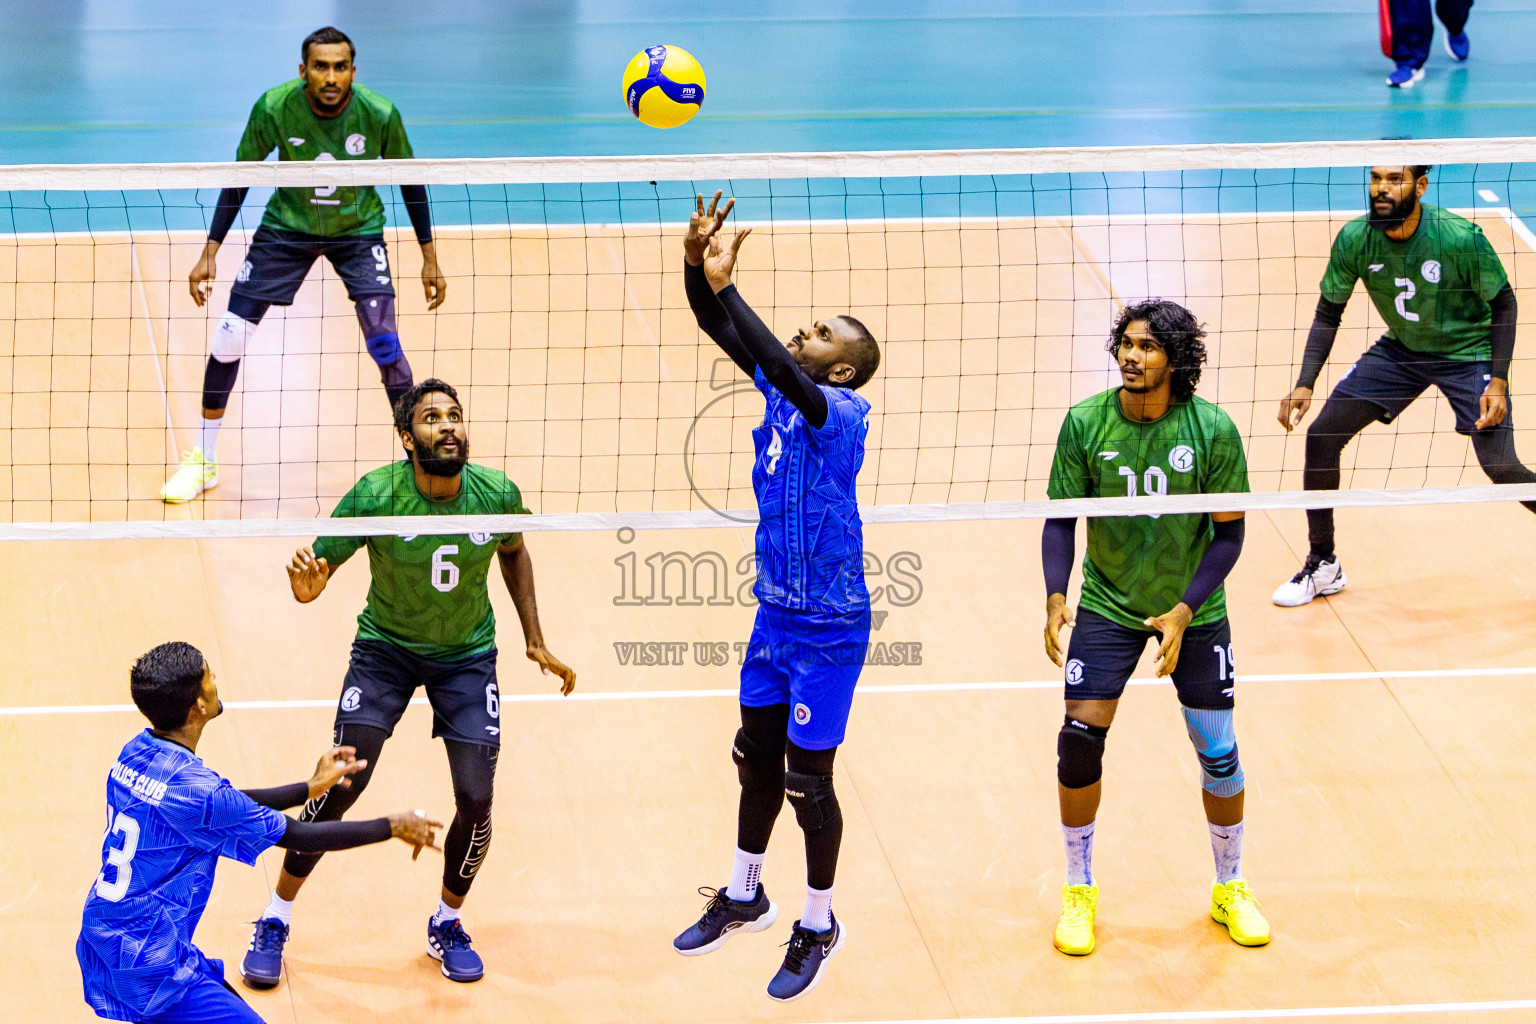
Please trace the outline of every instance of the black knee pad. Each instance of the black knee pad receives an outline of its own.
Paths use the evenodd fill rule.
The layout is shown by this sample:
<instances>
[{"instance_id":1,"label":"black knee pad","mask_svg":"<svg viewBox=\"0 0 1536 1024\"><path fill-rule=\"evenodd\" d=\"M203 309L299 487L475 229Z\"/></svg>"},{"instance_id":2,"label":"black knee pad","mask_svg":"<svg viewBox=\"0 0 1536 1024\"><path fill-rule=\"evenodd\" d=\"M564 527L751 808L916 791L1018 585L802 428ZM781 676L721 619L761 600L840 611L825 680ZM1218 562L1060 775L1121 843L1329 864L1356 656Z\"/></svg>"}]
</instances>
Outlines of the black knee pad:
<instances>
[{"instance_id":1,"label":"black knee pad","mask_svg":"<svg viewBox=\"0 0 1536 1024\"><path fill-rule=\"evenodd\" d=\"M818 830L841 819L840 807L834 791L832 775L810 775L797 772L786 772L784 784L786 797L794 808L799 826L806 831Z\"/></svg>"},{"instance_id":2,"label":"black knee pad","mask_svg":"<svg viewBox=\"0 0 1536 1024\"><path fill-rule=\"evenodd\" d=\"M1102 776L1102 765L1107 729L1086 724L1067 715L1058 737L1058 779L1063 786L1070 789L1084 788L1098 782Z\"/></svg>"},{"instance_id":3,"label":"black knee pad","mask_svg":"<svg viewBox=\"0 0 1536 1024\"><path fill-rule=\"evenodd\" d=\"M739 780L743 787L765 784L780 785L780 772L774 770L775 762L782 767L782 754L776 758L771 754L765 753L761 746L755 742L745 729L740 728L733 739L731 757L737 767Z\"/></svg>"}]
</instances>

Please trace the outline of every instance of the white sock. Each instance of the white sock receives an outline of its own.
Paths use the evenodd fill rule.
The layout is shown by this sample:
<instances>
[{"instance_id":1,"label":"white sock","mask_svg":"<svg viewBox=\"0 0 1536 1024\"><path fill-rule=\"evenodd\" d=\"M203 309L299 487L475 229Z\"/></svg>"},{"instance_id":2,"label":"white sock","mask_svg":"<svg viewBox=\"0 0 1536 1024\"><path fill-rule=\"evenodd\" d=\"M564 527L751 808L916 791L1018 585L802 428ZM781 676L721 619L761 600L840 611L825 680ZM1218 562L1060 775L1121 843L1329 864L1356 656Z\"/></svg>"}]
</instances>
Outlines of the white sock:
<instances>
[{"instance_id":1,"label":"white sock","mask_svg":"<svg viewBox=\"0 0 1536 1024\"><path fill-rule=\"evenodd\" d=\"M456 920L460 918L460 909L450 907L440 899L439 906L436 912L433 916L433 923L440 923L450 920Z\"/></svg>"},{"instance_id":2,"label":"white sock","mask_svg":"<svg viewBox=\"0 0 1536 1024\"><path fill-rule=\"evenodd\" d=\"M1243 821L1232 826L1223 826L1208 822L1216 871L1216 880L1218 884L1224 884L1241 878L1241 860L1243 837Z\"/></svg>"},{"instance_id":3,"label":"white sock","mask_svg":"<svg viewBox=\"0 0 1536 1024\"><path fill-rule=\"evenodd\" d=\"M805 908L800 921L802 927L818 932L824 932L832 927L831 908L833 889L819 890L808 886Z\"/></svg>"},{"instance_id":4,"label":"white sock","mask_svg":"<svg viewBox=\"0 0 1536 1024\"><path fill-rule=\"evenodd\" d=\"M281 899L274 891L268 905L261 915L261 919L276 919L285 925L291 925L291 918L293 902Z\"/></svg>"},{"instance_id":5,"label":"white sock","mask_svg":"<svg viewBox=\"0 0 1536 1024\"><path fill-rule=\"evenodd\" d=\"M765 854L753 854L736 848L731 876L727 889L727 897L731 900L739 902L748 902L756 900L758 891L760 872Z\"/></svg>"},{"instance_id":6,"label":"white sock","mask_svg":"<svg viewBox=\"0 0 1536 1024\"><path fill-rule=\"evenodd\" d=\"M199 434L199 445L206 459L210 461L215 461L215 455L217 438L222 422L222 417L211 419L205 417L201 419L201 424Z\"/></svg>"},{"instance_id":7,"label":"white sock","mask_svg":"<svg viewBox=\"0 0 1536 1024\"><path fill-rule=\"evenodd\" d=\"M1067 885L1093 885L1092 860L1095 823L1091 822L1087 825L1080 827L1070 827L1063 825L1062 830L1067 861Z\"/></svg>"}]
</instances>

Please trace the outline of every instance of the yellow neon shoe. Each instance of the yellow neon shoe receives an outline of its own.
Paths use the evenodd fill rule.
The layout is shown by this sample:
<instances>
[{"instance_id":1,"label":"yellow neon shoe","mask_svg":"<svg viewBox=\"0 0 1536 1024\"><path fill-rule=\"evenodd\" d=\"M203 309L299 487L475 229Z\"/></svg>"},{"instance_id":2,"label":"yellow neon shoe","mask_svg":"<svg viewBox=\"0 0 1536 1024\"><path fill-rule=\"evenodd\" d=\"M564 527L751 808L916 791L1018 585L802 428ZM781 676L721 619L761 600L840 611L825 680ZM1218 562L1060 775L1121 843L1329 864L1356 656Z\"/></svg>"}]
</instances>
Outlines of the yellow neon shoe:
<instances>
[{"instance_id":1,"label":"yellow neon shoe","mask_svg":"<svg viewBox=\"0 0 1536 1024\"><path fill-rule=\"evenodd\" d=\"M1093 927L1099 890L1096 885L1064 885L1062 889L1062 908L1054 934L1054 947L1066 954L1077 956L1089 955L1096 948Z\"/></svg>"},{"instance_id":2,"label":"yellow neon shoe","mask_svg":"<svg viewBox=\"0 0 1536 1024\"><path fill-rule=\"evenodd\" d=\"M170 504L188 503L203 491L216 486L218 482L218 462L206 458L199 447L183 453L179 468L162 488L160 495L163 501Z\"/></svg>"},{"instance_id":3,"label":"yellow neon shoe","mask_svg":"<svg viewBox=\"0 0 1536 1024\"><path fill-rule=\"evenodd\" d=\"M1252 947L1267 945L1270 940L1270 925L1259 911L1259 903L1252 893L1245 880L1237 879L1226 884L1217 883L1213 885L1211 915L1215 921L1226 926L1232 939L1239 944Z\"/></svg>"}]
</instances>

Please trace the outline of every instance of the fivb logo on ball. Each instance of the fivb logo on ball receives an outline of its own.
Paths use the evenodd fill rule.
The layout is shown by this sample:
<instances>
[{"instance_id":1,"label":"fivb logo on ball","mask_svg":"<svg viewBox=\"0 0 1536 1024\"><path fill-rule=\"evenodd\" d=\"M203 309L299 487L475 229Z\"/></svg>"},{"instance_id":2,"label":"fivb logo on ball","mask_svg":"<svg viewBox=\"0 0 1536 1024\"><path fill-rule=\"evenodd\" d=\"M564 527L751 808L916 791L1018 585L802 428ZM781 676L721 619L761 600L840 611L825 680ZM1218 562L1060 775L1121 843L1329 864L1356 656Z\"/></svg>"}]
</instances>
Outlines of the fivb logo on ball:
<instances>
[{"instance_id":1,"label":"fivb logo on ball","mask_svg":"<svg viewBox=\"0 0 1536 1024\"><path fill-rule=\"evenodd\" d=\"M633 115L644 124L658 128L672 128L687 122L697 113L703 101L706 88L705 76L697 60L685 50L671 45L650 46L636 54L626 67L622 77L622 85L626 104Z\"/></svg>"}]
</instances>

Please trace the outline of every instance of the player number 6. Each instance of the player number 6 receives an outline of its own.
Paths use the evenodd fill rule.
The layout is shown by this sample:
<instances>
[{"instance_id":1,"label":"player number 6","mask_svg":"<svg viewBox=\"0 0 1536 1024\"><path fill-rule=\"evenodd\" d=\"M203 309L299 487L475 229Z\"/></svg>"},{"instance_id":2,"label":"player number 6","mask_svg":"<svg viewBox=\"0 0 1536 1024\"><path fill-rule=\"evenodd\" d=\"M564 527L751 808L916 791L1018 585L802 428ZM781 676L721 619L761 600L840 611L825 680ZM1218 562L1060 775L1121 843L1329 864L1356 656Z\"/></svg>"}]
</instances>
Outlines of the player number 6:
<instances>
[{"instance_id":1,"label":"player number 6","mask_svg":"<svg viewBox=\"0 0 1536 1024\"><path fill-rule=\"evenodd\" d=\"M433 553L431 579L432 587L442 593L451 592L458 584L460 576L458 567L446 557L457 554L459 550L458 545L445 545L440 547Z\"/></svg>"}]
</instances>

